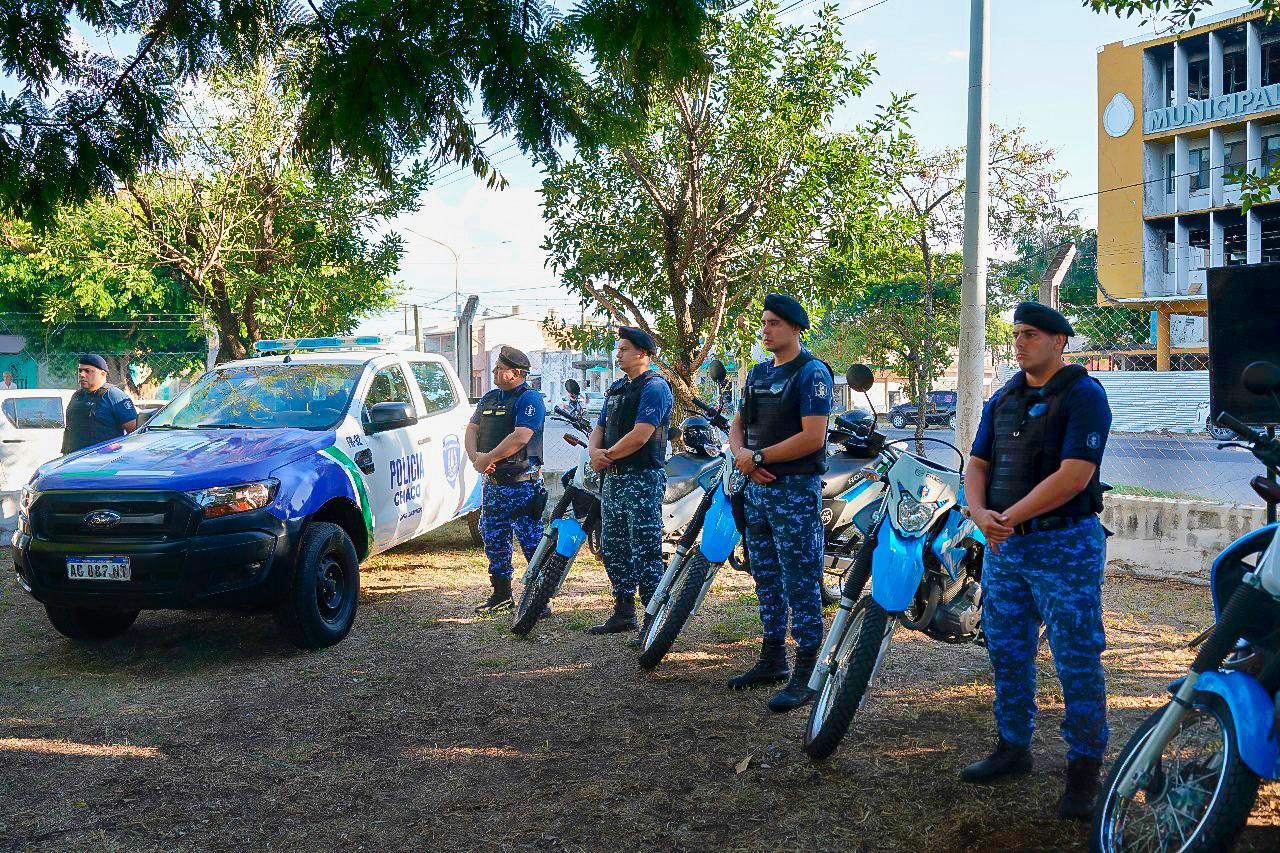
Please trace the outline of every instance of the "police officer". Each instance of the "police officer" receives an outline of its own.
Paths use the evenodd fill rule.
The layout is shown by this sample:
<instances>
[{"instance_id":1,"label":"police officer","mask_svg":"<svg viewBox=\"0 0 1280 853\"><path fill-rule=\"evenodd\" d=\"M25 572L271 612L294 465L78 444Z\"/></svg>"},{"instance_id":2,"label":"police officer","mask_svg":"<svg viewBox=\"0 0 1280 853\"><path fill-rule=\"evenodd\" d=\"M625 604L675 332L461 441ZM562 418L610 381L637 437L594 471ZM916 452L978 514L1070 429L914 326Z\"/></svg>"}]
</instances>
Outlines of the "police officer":
<instances>
[{"instance_id":1,"label":"police officer","mask_svg":"<svg viewBox=\"0 0 1280 853\"><path fill-rule=\"evenodd\" d=\"M730 446L738 469L750 477L745 489L746 547L758 597L764 638L760 658L751 669L729 680L729 687L740 690L791 679L786 687L770 698L768 707L781 713L805 705L814 696L807 686L821 643L823 630L821 590L824 539L821 518L821 474L825 469L827 428L832 399L832 377L828 367L801 347L800 336L810 326L806 310L792 297L772 293L765 298L762 319L762 345L774 358L755 365L747 375L743 406L730 427ZM796 650L794 667L789 670L784 648L789 613Z\"/></svg>"},{"instance_id":2,"label":"police officer","mask_svg":"<svg viewBox=\"0 0 1280 853\"><path fill-rule=\"evenodd\" d=\"M474 610L479 614L512 608L512 535L517 539L527 560L532 558L541 537L541 516L547 497L541 478L545 408L542 395L525 382L531 364L526 354L512 347L501 347L493 373L494 388L479 401L465 435L465 448L474 468L484 476L480 530L488 560L492 595Z\"/></svg>"},{"instance_id":3,"label":"police officer","mask_svg":"<svg viewBox=\"0 0 1280 853\"><path fill-rule=\"evenodd\" d=\"M1101 601L1106 539L1097 515L1103 506L1099 472L1112 416L1104 390L1080 365L1065 365L1062 352L1074 331L1065 317L1043 304L1022 303L1014 313L1015 351L1021 371L987 401L965 476L970 515L988 539L983 576L983 623L995 681L994 713L999 737L994 753L963 770L967 782L986 782L1031 771L1030 750L1035 715L1036 667L1039 627L1044 622L1066 705L1061 731L1068 746L1067 786L1059 803L1059 817L1082 820L1090 817L1097 792L1100 764L1108 739L1104 677L1100 657L1105 645Z\"/></svg>"},{"instance_id":4,"label":"police officer","mask_svg":"<svg viewBox=\"0 0 1280 853\"><path fill-rule=\"evenodd\" d=\"M646 606L663 573L661 504L666 484L665 464L668 427L675 400L668 382L650 366L657 349L650 335L638 328L619 327L616 364L626 375L609 386L604 406L589 441L591 468L604 472L602 503L602 558L613 589L614 611L605 622L589 629L591 634L609 634L637 630L635 615L637 588L642 602Z\"/></svg>"},{"instance_id":5,"label":"police officer","mask_svg":"<svg viewBox=\"0 0 1280 853\"><path fill-rule=\"evenodd\" d=\"M67 405L62 453L66 454L133 432L137 427L137 413L132 399L121 389L107 383L107 362L99 354L85 354L79 358L78 375L79 389L73 394Z\"/></svg>"}]
</instances>

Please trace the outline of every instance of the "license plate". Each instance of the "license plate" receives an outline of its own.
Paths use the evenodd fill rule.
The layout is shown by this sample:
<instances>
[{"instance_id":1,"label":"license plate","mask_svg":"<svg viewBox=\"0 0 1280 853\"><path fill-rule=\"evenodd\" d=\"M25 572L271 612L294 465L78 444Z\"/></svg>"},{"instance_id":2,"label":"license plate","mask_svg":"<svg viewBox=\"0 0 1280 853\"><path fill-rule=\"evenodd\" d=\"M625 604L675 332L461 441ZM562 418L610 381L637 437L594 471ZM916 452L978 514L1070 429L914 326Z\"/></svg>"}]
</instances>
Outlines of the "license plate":
<instances>
[{"instance_id":1,"label":"license plate","mask_svg":"<svg viewBox=\"0 0 1280 853\"><path fill-rule=\"evenodd\" d=\"M69 579L80 580L130 581L131 577L130 557L67 557L67 575Z\"/></svg>"}]
</instances>

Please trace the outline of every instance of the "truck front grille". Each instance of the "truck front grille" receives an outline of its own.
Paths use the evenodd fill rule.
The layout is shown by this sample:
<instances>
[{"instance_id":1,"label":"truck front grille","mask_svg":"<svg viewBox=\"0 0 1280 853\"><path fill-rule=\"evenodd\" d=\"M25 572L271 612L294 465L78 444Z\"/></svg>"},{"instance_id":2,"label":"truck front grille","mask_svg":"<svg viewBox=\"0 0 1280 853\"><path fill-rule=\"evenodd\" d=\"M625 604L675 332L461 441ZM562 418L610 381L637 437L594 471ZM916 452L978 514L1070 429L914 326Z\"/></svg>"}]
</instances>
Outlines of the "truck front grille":
<instances>
[{"instance_id":1,"label":"truck front grille","mask_svg":"<svg viewBox=\"0 0 1280 853\"><path fill-rule=\"evenodd\" d=\"M35 504L32 520L35 534L43 538L64 541L127 539L138 541L165 541L190 535L196 519L196 509L181 493L128 491L112 492L83 491L45 492ZM103 518L103 513L113 514Z\"/></svg>"}]
</instances>

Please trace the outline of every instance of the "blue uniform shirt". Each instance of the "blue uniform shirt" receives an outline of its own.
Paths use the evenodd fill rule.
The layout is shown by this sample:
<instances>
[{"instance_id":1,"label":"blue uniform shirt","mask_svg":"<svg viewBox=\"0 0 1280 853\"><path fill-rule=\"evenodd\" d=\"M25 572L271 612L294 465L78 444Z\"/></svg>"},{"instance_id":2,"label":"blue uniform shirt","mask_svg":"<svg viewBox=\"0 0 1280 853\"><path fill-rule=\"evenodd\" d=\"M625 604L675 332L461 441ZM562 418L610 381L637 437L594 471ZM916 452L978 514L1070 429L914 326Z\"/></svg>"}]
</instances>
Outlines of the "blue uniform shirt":
<instances>
[{"instance_id":1,"label":"blue uniform shirt","mask_svg":"<svg viewBox=\"0 0 1280 853\"><path fill-rule=\"evenodd\" d=\"M138 418L133 399L118 387L105 384L98 392L76 391L68 403L63 445L63 453L68 453L123 434L123 425Z\"/></svg>"},{"instance_id":2,"label":"blue uniform shirt","mask_svg":"<svg viewBox=\"0 0 1280 853\"><path fill-rule=\"evenodd\" d=\"M829 416L832 406L833 380L825 364L815 358L800 368L795 380L800 397L800 416ZM767 379L774 373L785 369L789 362L776 368L770 360L756 364L752 371L763 371L763 378ZM742 398L745 403L745 389Z\"/></svg>"},{"instance_id":3,"label":"blue uniform shirt","mask_svg":"<svg viewBox=\"0 0 1280 853\"><path fill-rule=\"evenodd\" d=\"M544 428L545 414L545 402L541 393L529 387L526 382L508 392L494 388L489 395L497 395L504 401L515 401L515 427L523 427L531 429L534 434L531 438L530 445L540 438ZM469 422L479 424L483 406L478 404ZM540 467L542 463L542 458L531 454L529 458L531 466Z\"/></svg>"},{"instance_id":4,"label":"blue uniform shirt","mask_svg":"<svg viewBox=\"0 0 1280 853\"><path fill-rule=\"evenodd\" d=\"M1067 417L1059 460L1077 459L1101 465L1112 419L1111 413L1105 392L1097 382L1086 376L1075 382L1065 392L1061 405ZM971 454L983 460L990 461L994 445L993 412L1006 388L1000 388L985 404ZM1033 417L1036 409L1033 405L1028 411ZM1029 389L1028 394L1036 394L1040 389Z\"/></svg>"},{"instance_id":5,"label":"blue uniform shirt","mask_svg":"<svg viewBox=\"0 0 1280 853\"><path fill-rule=\"evenodd\" d=\"M636 424L644 423L659 427L672 413L674 406L674 398L669 384L663 379L662 381L649 381L642 390L635 420ZM609 391L622 388L629 380L625 377L616 381L610 386ZM605 416L608 407L603 407L596 423L602 428L606 427ZM641 381L646 376L643 374L634 381Z\"/></svg>"}]
</instances>

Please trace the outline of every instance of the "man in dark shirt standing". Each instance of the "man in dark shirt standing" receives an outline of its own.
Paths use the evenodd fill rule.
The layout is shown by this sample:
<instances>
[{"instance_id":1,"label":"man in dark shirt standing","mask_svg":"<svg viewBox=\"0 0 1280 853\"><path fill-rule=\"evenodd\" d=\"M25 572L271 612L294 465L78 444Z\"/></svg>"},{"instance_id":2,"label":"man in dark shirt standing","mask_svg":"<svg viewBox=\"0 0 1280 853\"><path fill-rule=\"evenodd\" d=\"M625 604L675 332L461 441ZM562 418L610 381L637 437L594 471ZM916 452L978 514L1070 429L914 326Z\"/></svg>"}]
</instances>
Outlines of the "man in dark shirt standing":
<instances>
[{"instance_id":1,"label":"man in dark shirt standing","mask_svg":"<svg viewBox=\"0 0 1280 853\"><path fill-rule=\"evenodd\" d=\"M68 402L62 450L64 455L129 433L137 428L137 413L132 399L119 388L107 383L107 362L99 354L86 354L79 358L78 376L79 388Z\"/></svg>"},{"instance_id":2,"label":"man in dark shirt standing","mask_svg":"<svg viewBox=\"0 0 1280 853\"><path fill-rule=\"evenodd\" d=\"M998 743L993 755L964 769L962 776L968 782L986 782L1031 771L1030 745L1035 718L1036 660L1040 623L1044 623L1066 703L1061 732L1068 745L1067 786L1058 806L1060 818L1083 820L1091 816L1107 737L1105 683L1100 657L1105 645L1101 598L1105 558L1105 534L1096 514L1103 508L1099 470L1112 418L1104 389L1079 366L1065 364L1062 353L1073 330L1064 316L1040 303L1022 303L1014 313L1015 351L1021 370L985 406L967 470L965 488L971 516L988 540L983 577L983 626L993 667Z\"/></svg>"}]
</instances>

